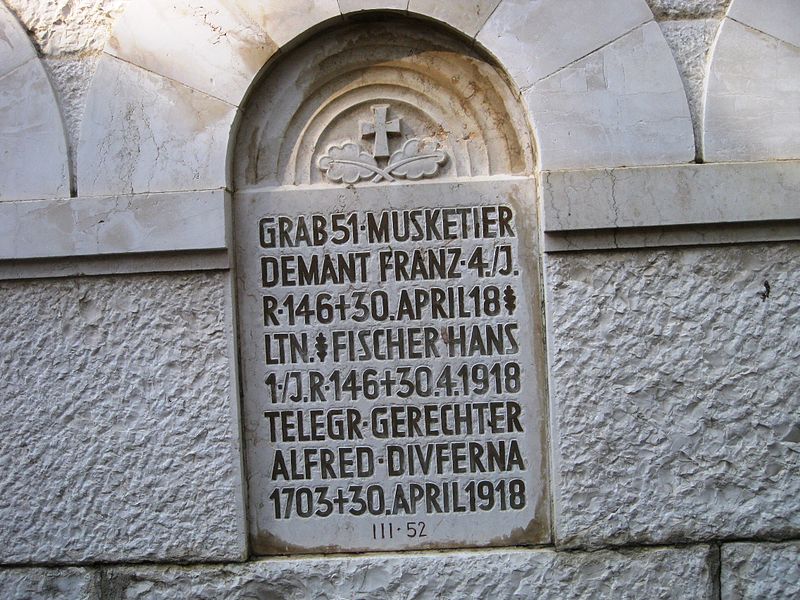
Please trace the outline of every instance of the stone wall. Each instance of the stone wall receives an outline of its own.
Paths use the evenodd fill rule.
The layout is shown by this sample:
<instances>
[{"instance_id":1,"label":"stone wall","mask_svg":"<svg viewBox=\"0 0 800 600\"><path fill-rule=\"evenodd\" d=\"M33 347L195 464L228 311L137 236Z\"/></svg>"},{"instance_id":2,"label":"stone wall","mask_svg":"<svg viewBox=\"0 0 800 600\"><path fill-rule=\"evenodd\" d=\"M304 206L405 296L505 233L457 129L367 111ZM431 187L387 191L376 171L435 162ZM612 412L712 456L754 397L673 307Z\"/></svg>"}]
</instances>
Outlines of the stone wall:
<instances>
[{"instance_id":1,"label":"stone wall","mask_svg":"<svg viewBox=\"0 0 800 600\"><path fill-rule=\"evenodd\" d=\"M0 175L0 400L4 417L0 427L0 595L4 598L502 598L792 598L800 594L800 242L800 142L800 40L793 0L657 0L609 2L603 18L619 27L618 36L571 19L588 10L577 0L538 3L551 29L522 21L533 2L477 1L460 11L448 3L307 0L299 11L279 1L265 9L279 24L263 35L193 3L179 14L153 0L6 0L0 7L0 41L13 49L11 58L0 57L0 129L14 140L46 130L29 154L45 169L62 153L51 183L26 172ZM374 7L442 21L498 59L525 102L540 151L542 265L547 339L552 540L534 548L259 559L248 551L229 212L225 159L233 119L252 80L272 55L343 16ZM230 75L239 83L221 94L212 89L228 59L212 53L227 44L257 45L249 72ZM151 4L187 38L183 53L137 29ZM592 48L568 47L546 67L539 43L553 44L567 30L598 40ZM7 101L22 73L37 103L32 127L17 122L25 96ZM142 41L141 64L108 43L116 26L118 39ZM580 115L582 128L561 137L562 103ZM79 165L80 143L93 165ZM51 140L63 125L63 149ZM0 144L3 157L18 148ZM662 61L666 46L675 63Z\"/></svg>"}]
</instances>

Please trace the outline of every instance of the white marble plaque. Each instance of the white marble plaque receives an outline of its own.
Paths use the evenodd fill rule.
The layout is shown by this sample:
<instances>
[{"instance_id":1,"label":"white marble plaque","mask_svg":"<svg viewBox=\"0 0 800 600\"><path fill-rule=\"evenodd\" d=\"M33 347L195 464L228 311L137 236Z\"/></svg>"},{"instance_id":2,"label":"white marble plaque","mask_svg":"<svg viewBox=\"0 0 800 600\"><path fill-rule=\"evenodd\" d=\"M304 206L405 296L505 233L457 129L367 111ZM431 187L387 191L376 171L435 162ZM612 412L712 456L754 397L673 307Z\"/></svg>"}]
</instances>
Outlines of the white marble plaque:
<instances>
[{"instance_id":1,"label":"white marble plaque","mask_svg":"<svg viewBox=\"0 0 800 600\"><path fill-rule=\"evenodd\" d=\"M251 536L257 554L383 550L541 543L549 539L542 375L542 344L532 179L517 178L467 183L401 184L244 192L235 195L238 294Z\"/></svg>"}]
</instances>

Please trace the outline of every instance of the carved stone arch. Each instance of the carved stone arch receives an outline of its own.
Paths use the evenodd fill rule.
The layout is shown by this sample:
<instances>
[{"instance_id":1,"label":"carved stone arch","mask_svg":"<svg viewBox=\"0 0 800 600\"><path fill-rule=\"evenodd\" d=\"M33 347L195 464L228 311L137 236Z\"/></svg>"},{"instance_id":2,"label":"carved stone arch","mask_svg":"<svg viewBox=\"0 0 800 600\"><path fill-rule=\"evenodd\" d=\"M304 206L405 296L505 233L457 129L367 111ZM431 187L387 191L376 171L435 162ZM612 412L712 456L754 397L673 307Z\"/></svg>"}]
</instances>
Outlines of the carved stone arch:
<instances>
[{"instance_id":1,"label":"carved stone arch","mask_svg":"<svg viewBox=\"0 0 800 600\"><path fill-rule=\"evenodd\" d=\"M479 1L466 13L461 3L412 0L408 3L391 0L366 1L300 0L293 2L264 2L260 0L208 0L201 3L140 0L127 6L100 60L87 101L78 153L78 185L82 194L95 195L223 188L230 184L225 166L230 136L237 109L263 66L307 37L360 11L384 9L427 18L451 28L489 52L525 98L525 109L538 141L538 169L551 170L684 163L694 159L694 141L687 101L671 51L644 0L607 0L600 11L592 0L544 0L534 3L524 0Z\"/></svg>"},{"instance_id":2,"label":"carved stone arch","mask_svg":"<svg viewBox=\"0 0 800 600\"><path fill-rule=\"evenodd\" d=\"M25 30L8 8L0 1L0 157L2 164L0 171L0 201L61 198L70 197L70 170L63 121L51 83L34 47Z\"/></svg>"},{"instance_id":3,"label":"carved stone arch","mask_svg":"<svg viewBox=\"0 0 800 600\"><path fill-rule=\"evenodd\" d=\"M392 140L401 143L421 137L439 146L447 157L436 170L437 176L449 178L532 174L534 169L534 149L523 108L500 72L464 43L432 26L411 20L385 18L335 28L292 52L290 59L280 61L256 87L244 109L233 160L234 188L238 190L269 185L298 185L323 183L326 178L318 163L330 148L349 142L361 145L360 124L373 120L373 105L386 105L389 119L397 118L398 130Z\"/></svg>"}]
</instances>

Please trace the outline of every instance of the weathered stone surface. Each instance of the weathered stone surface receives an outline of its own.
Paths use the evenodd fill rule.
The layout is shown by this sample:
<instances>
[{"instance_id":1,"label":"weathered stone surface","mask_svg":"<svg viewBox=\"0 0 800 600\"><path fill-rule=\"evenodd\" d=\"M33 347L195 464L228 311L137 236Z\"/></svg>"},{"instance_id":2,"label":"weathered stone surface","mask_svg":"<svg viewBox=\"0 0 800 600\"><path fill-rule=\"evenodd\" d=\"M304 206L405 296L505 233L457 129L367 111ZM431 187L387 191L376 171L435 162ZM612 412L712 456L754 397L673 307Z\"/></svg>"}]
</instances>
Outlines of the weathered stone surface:
<instances>
[{"instance_id":1,"label":"weathered stone surface","mask_svg":"<svg viewBox=\"0 0 800 600\"><path fill-rule=\"evenodd\" d=\"M8 0L7 3L32 34L33 40L43 54L49 56L94 53L99 52L104 46L115 21L124 10L129 0Z\"/></svg>"},{"instance_id":2,"label":"weathered stone surface","mask_svg":"<svg viewBox=\"0 0 800 600\"><path fill-rule=\"evenodd\" d=\"M492 14L477 36L477 41L497 57L521 89L525 89L537 81L601 47L652 18L652 14L642 0L612 0L604 3L603 9L598 11L594 3L587 0L504 0Z\"/></svg>"},{"instance_id":3,"label":"weathered stone surface","mask_svg":"<svg viewBox=\"0 0 800 600\"><path fill-rule=\"evenodd\" d=\"M789 244L633 252L547 255L546 259L555 481L556 541L564 546L596 546L600 544L775 535L796 535L800 530L800 373L797 368L800 352L796 333L800 327L800 291L797 268L800 244Z\"/></svg>"},{"instance_id":4,"label":"weathered stone surface","mask_svg":"<svg viewBox=\"0 0 800 600\"><path fill-rule=\"evenodd\" d=\"M545 232L728 223L800 220L800 206L797 201L800 191L800 160L736 164L682 165L617 169L597 169L544 172L541 187L544 227Z\"/></svg>"},{"instance_id":5,"label":"weathered stone surface","mask_svg":"<svg viewBox=\"0 0 800 600\"><path fill-rule=\"evenodd\" d=\"M100 61L87 102L78 151L78 186L83 195L90 195L211 189L224 187L228 138L236 110L234 106L166 78L104 54Z\"/></svg>"},{"instance_id":6,"label":"weathered stone surface","mask_svg":"<svg viewBox=\"0 0 800 600\"><path fill-rule=\"evenodd\" d=\"M708 549L704 545L690 548L584 553L557 553L549 550L480 552L476 553L377 555L369 557L258 561L236 566L180 568L138 567L109 569L105 576L105 588L127 600L154 600L179 598L217 599L279 598L283 600L340 599L363 598L378 599L401 598L531 598L562 600L566 598L665 599L712 599Z\"/></svg>"},{"instance_id":7,"label":"weathered stone surface","mask_svg":"<svg viewBox=\"0 0 800 600\"><path fill-rule=\"evenodd\" d=\"M731 0L646 0L657 19L690 19L719 18L723 17Z\"/></svg>"},{"instance_id":8,"label":"weathered stone surface","mask_svg":"<svg viewBox=\"0 0 800 600\"><path fill-rule=\"evenodd\" d=\"M702 140L702 126L704 91L708 53L719 24L717 19L694 19L690 20L663 21L660 25L663 33L673 53L685 88L697 144Z\"/></svg>"},{"instance_id":9,"label":"weathered stone surface","mask_svg":"<svg viewBox=\"0 0 800 600\"><path fill-rule=\"evenodd\" d=\"M108 43L106 51L115 56L232 104L238 104L258 72L277 49L277 44L268 36L267 29L270 25L270 4L256 0L208 0L175 3L158 0L140 0L129 5Z\"/></svg>"},{"instance_id":10,"label":"weathered stone surface","mask_svg":"<svg viewBox=\"0 0 800 600\"><path fill-rule=\"evenodd\" d=\"M0 259L19 259L85 256L171 251L226 250L228 241L226 231L227 198L223 189L214 191L108 197L91 197L0 203Z\"/></svg>"},{"instance_id":11,"label":"weathered stone surface","mask_svg":"<svg viewBox=\"0 0 800 600\"><path fill-rule=\"evenodd\" d=\"M800 597L800 541L782 544L760 543L739 543L723 545L721 559L721 597L726 600L764 599L777 600L783 599L790 600Z\"/></svg>"},{"instance_id":12,"label":"weathered stone surface","mask_svg":"<svg viewBox=\"0 0 800 600\"><path fill-rule=\"evenodd\" d=\"M4 75L31 59L36 57L36 53L24 30L15 16L4 4L0 4L0 76Z\"/></svg>"},{"instance_id":13,"label":"weathered stone surface","mask_svg":"<svg viewBox=\"0 0 800 600\"><path fill-rule=\"evenodd\" d=\"M657 24L650 22L597 51L533 85L525 94L539 146L540 164L543 169L570 169L679 163L691 161L695 155L691 120L684 89L669 49Z\"/></svg>"},{"instance_id":14,"label":"weathered stone surface","mask_svg":"<svg viewBox=\"0 0 800 600\"><path fill-rule=\"evenodd\" d=\"M467 35L474 37L499 4L501 0L472 0L455 3L451 2L442 2L438 0L410 0L408 7L409 12L423 14L439 20L457 29Z\"/></svg>"},{"instance_id":15,"label":"weathered stone surface","mask_svg":"<svg viewBox=\"0 0 800 600\"><path fill-rule=\"evenodd\" d=\"M3 418L0 424L0 556L1 563L162 560L238 560L244 553L244 528L235 401L231 398L230 327L226 321L225 274L164 275L0 283L0 333Z\"/></svg>"},{"instance_id":16,"label":"weathered stone surface","mask_svg":"<svg viewBox=\"0 0 800 600\"><path fill-rule=\"evenodd\" d=\"M734 0L727 16L738 21L800 48L800 4L795 0Z\"/></svg>"},{"instance_id":17,"label":"weathered stone surface","mask_svg":"<svg viewBox=\"0 0 800 600\"><path fill-rule=\"evenodd\" d=\"M91 571L79 568L18 568L6 569L0 568L0 595L5 600L90 600L96 598L97 588L97 575Z\"/></svg>"},{"instance_id":18,"label":"weathered stone surface","mask_svg":"<svg viewBox=\"0 0 800 600\"><path fill-rule=\"evenodd\" d=\"M18 200L69 196L69 168L64 130L58 106L45 70L39 60L32 59L0 78L0 183L0 200Z\"/></svg>"},{"instance_id":19,"label":"weathered stone surface","mask_svg":"<svg viewBox=\"0 0 800 600\"><path fill-rule=\"evenodd\" d=\"M85 107L87 92L96 69L97 59L93 55L76 58L68 57L44 58L43 62L48 72L54 90L57 95L65 130L68 156L70 161L71 186L78 194L77 185L77 150L80 137L80 129Z\"/></svg>"},{"instance_id":20,"label":"weathered stone surface","mask_svg":"<svg viewBox=\"0 0 800 600\"><path fill-rule=\"evenodd\" d=\"M746 161L800 158L800 56L800 48L741 24L731 19L726 19L722 24L709 71L705 109L703 150L706 161Z\"/></svg>"},{"instance_id":21,"label":"weathered stone surface","mask_svg":"<svg viewBox=\"0 0 800 600\"><path fill-rule=\"evenodd\" d=\"M339 6L343 14L353 12L368 10L382 9L389 10L405 11L408 6L409 0L338 0Z\"/></svg>"}]
</instances>

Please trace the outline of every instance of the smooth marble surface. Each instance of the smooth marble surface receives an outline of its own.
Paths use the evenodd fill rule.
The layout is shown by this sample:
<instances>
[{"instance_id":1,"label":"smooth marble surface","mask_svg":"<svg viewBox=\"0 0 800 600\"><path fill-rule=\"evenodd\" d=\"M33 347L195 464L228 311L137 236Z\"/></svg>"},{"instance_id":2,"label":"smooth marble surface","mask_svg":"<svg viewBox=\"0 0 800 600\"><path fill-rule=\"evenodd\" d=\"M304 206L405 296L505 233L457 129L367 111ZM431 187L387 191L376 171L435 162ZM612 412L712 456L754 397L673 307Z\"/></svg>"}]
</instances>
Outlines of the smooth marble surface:
<instances>
[{"instance_id":1,"label":"smooth marble surface","mask_svg":"<svg viewBox=\"0 0 800 600\"><path fill-rule=\"evenodd\" d=\"M727 16L749 26L796 46L800 47L800 3L796 0L733 0Z\"/></svg>"},{"instance_id":2,"label":"smooth marble surface","mask_svg":"<svg viewBox=\"0 0 800 600\"><path fill-rule=\"evenodd\" d=\"M671 52L657 24L651 22L627 34L614 42L533 85L524 95L538 140L541 169L548 170L647 165L688 162L694 159L694 139L691 119L684 89Z\"/></svg>"},{"instance_id":3,"label":"smooth marble surface","mask_svg":"<svg viewBox=\"0 0 800 600\"><path fill-rule=\"evenodd\" d=\"M477 41L489 50L503 65L519 87L523 89L605 45L636 27L652 19L652 14L644 0L612 0L604 2L601 10L594 0L504 0L492 14L478 34Z\"/></svg>"},{"instance_id":4,"label":"smooth marble surface","mask_svg":"<svg viewBox=\"0 0 800 600\"><path fill-rule=\"evenodd\" d=\"M707 85L703 144L706 161L744 161L800 158L800 48L779 40L727 18L722 24L710 67Z\"/></svg>"},{"instance_id":5,"label":"smooth marble surface","mask_svg":"<svg viewBox=\"0 0 800 600\"><path fill-rule=\"evenodd\" d=\"M215 189L226 186L225 172L228 139L237 108L233 106L183 85L105 54L100 60L88 101L78 151L78 185L82 195L108 195L150 192Z\"/></svg>"},{"instance_id":6,"label":"smooth marble surface","mask_svg":"<svg viewBox=\"0 0 800 600\"><path fill-rule=\"evenodd\" d=\"M268 4L268 32L270 36L279 46L283 46L298 37L309 32L314 28L324 22L340 16L340 9L336 0L270 0Z\"/></svg>"},{"instance_id":7,"label":"smooth marble surface","mask_svg":"<svg viewBox=\"0 0 800 600\"><path fill-rule=\"evenodd\" d=\"M148 194L128 196L76 198L0 203L0 260L175 251L226 249L228 245L226 230L226 217L229 202L223 189L205 192L170 194Z\"/></svg>"},{"instance_id":8,"label":"smooth marble surface","mask_svg":"<svg viewBox=\"0 0 800 600\"><path fill-rule=\"evenodd\" d=\"M408 6L408 0L339 0L338 4L341 10L342 14L353 12L358 12L366 10L378 10L382 9L386 10L405 11Z\"/></svg>"},{"instance_id":9,"label":"smooth marble surface","mask_svg":"<svg viewBox=\"0 0 800 600\"><path fill-rule=\"evenodd\" d=\"M40 61L34 58L0 78L0 172L0 201L68 196L70 191L66 143L62 119L50 82Z\"/></svg>"},{"instance_id":10,"label":"smooth marble surface","mask_svg":"<svg viewBox=\"0 0 800 600\"><path fill-rule=\"evenodd\" d=\"M232 104L238 104L255 76L265 63L277 51L277 46L267 32L270 25L270 8L273 4L250 0L237 0L233 2L210 0L175 3L161 0L142 0L128 4L124 18L120 21L106 47L106 51L119 58L170 78Z\"/></svg>"},{"instance_id":11,"label":"smooth marble surface","mask_svg":"<svg viewBox=\"0 0 800 600\"><path fill-rule=\"evenodd\" d=\"M778 161L769 163L688 165L642 168L547 172L541 178L541 191L545 232L557 232L619 228L674 226L720 223L735 223L800 219L800 161Z\"/></svg>"},{"instance_id":12,"label":"smooth marble surface","mask_svg":"<svg viewBox=\"0 0 800 600\"><path fill-rule=\"evenodd\" d=\"M22 27L13 13L4 4L0 3L0 76L4 75L31 59L37 56L33 46Z\"/></svg>"},{"instance_id":13,"label":"smooth marble surface","mask_svg":"<svg viewBox=\"0 0 800 600\"><path fill-rule=\"evenodd\" d=\"M499 4L501 0L463 0L457 3L453 2L443 2L439 0L410 0L408 7L409 12L421 14L431 17L457 29L468 36L475 36Z\"/></svg>"}]
</instances>

